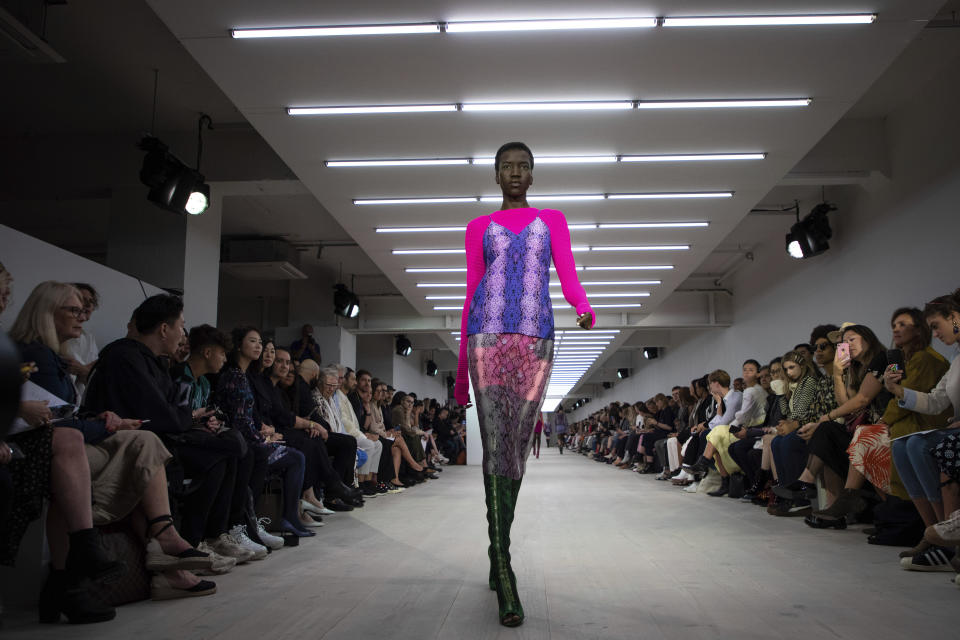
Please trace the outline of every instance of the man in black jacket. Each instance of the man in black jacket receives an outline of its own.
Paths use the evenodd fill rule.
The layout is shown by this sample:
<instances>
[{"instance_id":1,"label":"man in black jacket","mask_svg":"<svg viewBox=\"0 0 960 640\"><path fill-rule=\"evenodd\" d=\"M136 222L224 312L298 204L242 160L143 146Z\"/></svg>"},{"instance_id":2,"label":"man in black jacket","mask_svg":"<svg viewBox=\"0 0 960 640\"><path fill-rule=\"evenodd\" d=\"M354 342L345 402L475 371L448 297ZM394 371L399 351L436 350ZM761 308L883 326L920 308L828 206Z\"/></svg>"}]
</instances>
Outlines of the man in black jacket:
<instances>
[{"instance_id":1,"label":"man in black jacket","mask_svg":"<svg viewBox=\"0 0 960 640\"><path fill-rule=\"evenodd\" d=\"M195 546L206 537L215 537L222 532L208 530L215 523L227 521L233 490L233 479L230 475L229 454L186 444L183 436L194 426L194 412L199 416L204 410L192 411L187 399L178 397L178 386L171 378L166 359L175 354L184 332L183 303L178 296L159 294L146 299L134 312L135 337L117 340L103 349L89 379L83 409L97 414L107 410L143 420L143 428L157 433L174 456L167 473L174 493L178 493L177 479L179 475L192 481L191 493L182 498L182 523L179 529L182 537Z\"/></svg>"}]
</instances>

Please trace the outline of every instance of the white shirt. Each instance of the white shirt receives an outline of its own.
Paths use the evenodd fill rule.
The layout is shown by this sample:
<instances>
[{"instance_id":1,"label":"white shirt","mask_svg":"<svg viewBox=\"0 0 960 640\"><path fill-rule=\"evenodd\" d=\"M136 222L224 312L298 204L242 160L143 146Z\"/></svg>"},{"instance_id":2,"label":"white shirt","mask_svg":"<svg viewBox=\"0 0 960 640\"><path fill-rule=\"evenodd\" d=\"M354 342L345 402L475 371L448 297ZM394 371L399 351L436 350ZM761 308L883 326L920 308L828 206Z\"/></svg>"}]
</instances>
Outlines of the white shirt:
<instances>
[{"instance_id":1,"label":"white shirt","mask_svg":"<svg viewBox=\"0 0 960 640\"><path fill-rule=\"evenodd\" d=\"M765 419L767 394L761 385L755 384L754 386L746 388L743 394L742 404L740 410L736 412L734 420L731 425L747 427L753 427L761 425Z\"/></svg>"},{"instance_id":2,"label":"white shirt","mask_svg":"<svg viewBox=\"0 0 960 640\"><path fill-rule=\"evenodd\" d=\"M61 348L62 354L72 358L84 365L87 365L97 360L99 356L99 350L94 336L83 328L81 336L64 342ZM77 399L79 403L82 399L86 384L78 381L76 375L70 375L77 391Z\"/></svg>"}]
</instances>

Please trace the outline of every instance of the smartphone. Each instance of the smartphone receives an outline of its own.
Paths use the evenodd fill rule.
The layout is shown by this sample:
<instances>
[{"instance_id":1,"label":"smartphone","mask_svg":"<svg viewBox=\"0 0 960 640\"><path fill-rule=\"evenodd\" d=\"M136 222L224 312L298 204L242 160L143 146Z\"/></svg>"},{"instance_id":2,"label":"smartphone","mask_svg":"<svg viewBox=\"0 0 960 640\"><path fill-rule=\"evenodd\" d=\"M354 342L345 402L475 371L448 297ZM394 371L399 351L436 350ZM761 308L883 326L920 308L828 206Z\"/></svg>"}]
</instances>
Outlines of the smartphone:
<instances>
[{"instance_id":1,"label":"smartphone","mask_svg":"<svg viewBox=\"0 0 960 640\"><path fill-rule=\"evenodd\" d=\"M902 350L897 348L887 350L886 354L888 366L896 367L894 370L902 374L904 379L906 376L905 371L904 354Z\"/></svg>"},{"instance_id":2,"label":"smartphone","mask_svg":"<svg viewBox=\"0 0 960 640\"><path fill-rule=\"evenodd\" d=\"M14 443L8 443L7 446L9 446L11 453L11 460L22 460L27 459L25 455L18 445Z\"/></svg>"},{"instance_id":3,"label":"smartphone","mask_svg":"<svg viewBox=\"0 0 960 640\"><path fill-rule=\"evenodd\" d=\"M836 345L836 353L838 361L850 361L850 347L848 343L844 342L841 342Z\"/></svg>"}]
</instances>

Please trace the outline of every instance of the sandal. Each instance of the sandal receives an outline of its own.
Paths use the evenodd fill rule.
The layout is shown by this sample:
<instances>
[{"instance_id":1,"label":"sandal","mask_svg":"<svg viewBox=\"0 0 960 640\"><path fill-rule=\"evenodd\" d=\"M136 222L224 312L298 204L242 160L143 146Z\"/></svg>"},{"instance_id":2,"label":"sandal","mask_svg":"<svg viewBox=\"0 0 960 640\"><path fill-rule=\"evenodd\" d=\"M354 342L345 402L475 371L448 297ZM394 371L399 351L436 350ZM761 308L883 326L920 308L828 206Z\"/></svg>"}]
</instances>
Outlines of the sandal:
<instances>
[{"instance_id":1,"label":"sandal","mask_svg":"<svg viewBox=\"0 0 960 640\"><path fill-rule=\"evenodd\" d=\"M151 581L151 600L167 600L181 598L203 596L215 594L217 590L214 582L206 580L200 580L195 586L185 589L177 588L172 586L169 582L168 578L162 574L158 574L153 577Z\"/></svg>"},{"instance_id":2,"label":"sandal","mask_svg":"<svg viewBox=\"0 0 960 640\"><path fill-rule=\"evenodd\" d=\"M174 570L209 570L213 563L213 556L191 547L175 555L171 555L164 552L156 536L173 526L173 519L171 515L164 515L147 521L147 532L155 524L166 522L167 524L158 530L154 536L150 538L146 546L146 554L145 565L147 570L160 572Z\"/></svg>"}]
</instances>

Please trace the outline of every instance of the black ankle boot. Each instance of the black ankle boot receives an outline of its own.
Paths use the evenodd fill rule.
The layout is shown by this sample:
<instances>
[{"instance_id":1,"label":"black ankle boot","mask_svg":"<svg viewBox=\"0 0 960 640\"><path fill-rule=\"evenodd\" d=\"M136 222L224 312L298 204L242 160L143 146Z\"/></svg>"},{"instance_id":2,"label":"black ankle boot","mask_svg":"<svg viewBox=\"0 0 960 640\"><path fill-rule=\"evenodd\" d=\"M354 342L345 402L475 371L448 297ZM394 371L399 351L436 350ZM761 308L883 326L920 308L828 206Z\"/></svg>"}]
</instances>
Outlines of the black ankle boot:
<instances>
[{"instance_id":1,"label":"black ankle boot","mask_svg":"<svg viewBox=\"0 0 960 640\"><path fill-rule=\"evenodd\" d=\"M69 533L69 550L65 565L67 571L77 576L88 578L92 580L109 582L118 578L126 571L125 563L111 559L103 548L99 530L90 528Z\"/></svg>"},{"instance_id":2,"label":"black ankle boot","mask_svg":"<svg viewBox=\"0 0 960 640\"><path fill-rule=\"evenodd\" d=\"M71 624L85 624L111 621L116 615L115 609L100 599L92 590L90 581L76 576L64 570L51 570L41 592L38 605L39 623L54 624L60 622L63 613Z\"/></svg>"},{"instance_id":3,"label":"black ankle boot","mask_svg":"<svg viewBox=\"0 0 960 640\"><path fill-rule=\"evenodd\" d=\"M711 461L707 459L703 456L701 456L693 466L692 464L691 470L694 474L698 475L702 475L706 474L709 470Z\"/></svg>"},{"instance_id":4,"label":"black ankle boot","mask_svg":"<svg viewBox=\"0 0 960 640\"><path fill-rule=\"evenodd\" d=\"M707 492L707 495L714 497L718 497L726 495L729 492L730 480L729 476L725 477L722 477L721 484L719 488L713 491Z\"/></svg>"},{"instance_id":5,"label":"black ankle boot","mask_svg":"<svg viewBox=\"0 0 960 640\"><path fill-rule=\"evenodd\" d=\"M763 490L770 479L770 471L762 469L758 472L754 482L747 491L748 495L755 496Z\"/></svg>"}]
</instances>

